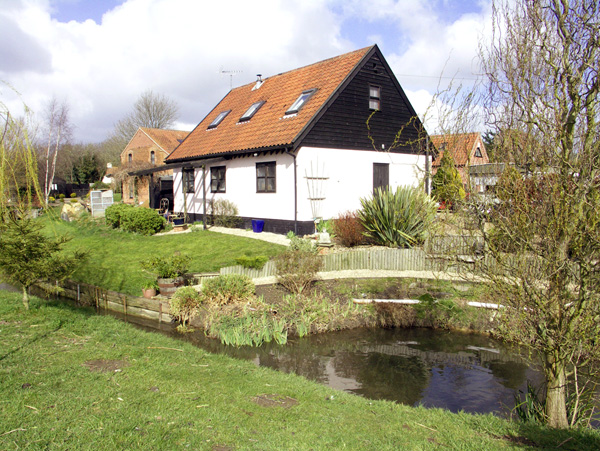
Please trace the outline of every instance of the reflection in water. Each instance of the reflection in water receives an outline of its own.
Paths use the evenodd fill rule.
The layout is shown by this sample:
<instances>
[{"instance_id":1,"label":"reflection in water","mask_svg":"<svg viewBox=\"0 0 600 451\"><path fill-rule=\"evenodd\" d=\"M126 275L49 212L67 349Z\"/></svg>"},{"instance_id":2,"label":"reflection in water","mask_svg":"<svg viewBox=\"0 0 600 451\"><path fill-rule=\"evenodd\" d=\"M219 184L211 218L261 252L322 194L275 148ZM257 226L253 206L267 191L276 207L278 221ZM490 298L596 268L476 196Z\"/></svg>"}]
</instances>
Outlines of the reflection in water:
<instances>
[{"instance_id":1,"label":"reflection in water","mask_svg":"<svg viewBox=\"0 0 600 451\"><path fill-rule=\"evenodd\" d=\"M259 348L233 348L222 345L216 340L208 339L200 332L182 335L175 332L172 324L161 324L160 330L179 339L188 341L210 352L226 354L233 357L250 360L259 365L290 373L295 373L331 387L361 395L368 398L391 400L405 404L444 408L456 412L460 410L475 413L508 413L514 404L513 395L517 389L525 391L528 378L536 385L542 381L542 375L512 348L485 336L426 329L359 329L318 335L292 340L286 345L267 344ZM153 322L127 317L130 321L155 330L159 325Z\"/></svg>"}]
</instances>

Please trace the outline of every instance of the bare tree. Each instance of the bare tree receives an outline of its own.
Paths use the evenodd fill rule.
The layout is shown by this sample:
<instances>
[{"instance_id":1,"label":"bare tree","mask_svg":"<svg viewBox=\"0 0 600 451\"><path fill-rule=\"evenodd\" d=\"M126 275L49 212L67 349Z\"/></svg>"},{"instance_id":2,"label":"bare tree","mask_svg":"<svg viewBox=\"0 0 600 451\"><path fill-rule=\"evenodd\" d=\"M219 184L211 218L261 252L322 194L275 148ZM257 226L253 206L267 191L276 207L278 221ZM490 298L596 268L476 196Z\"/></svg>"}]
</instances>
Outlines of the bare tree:
<instances>
[{"instance_id":1,"label":"bare tree","mask_svg":"<svg viewBox=\"0 0 600 451\"><path fill-rule=\"evenodd\" d=\"M45 146L45 173L44 190L45 204L47 205L49 196L55 176L57 157L62 146L69 141L72 131L72 127L69 117L69 104L64 100L61 104L54 96L46 106L45 113L45 128L47 139Z\"/></svg>"},{"instance_id":2,"label":"bare tree","mask_svg":"<svg viewBox=\"0 0 600 451\"><path fill-rule=\"evenodd\" d=\"M172 127L179 114L179 109L176 103L169 98L161 94L156 94L151 90L144 91L135 103L132 110L127 116L116 123L113 137L119 144L121 150L133 136L139 127L144 127L166 129Z\"/></svg>"},{"instance_id":3,"label":"bare tree","mask_svg":"<svg viewBox=\"0 0 600 451\"><path fill-rule=\"evenodd\" d=\"M580 377L600 356L600 185L599 71L600 45L599 5L596 0L497 0L493 9L493 38L490 46L482 49L482 64L485 77L483 99L489 125L495 133L496 155L509 159L520 171L508 170L498 186L499 206L490 213L491 226L481 223L480 232L486 243L487 254L481 265L481 273L492 287L491 291L506 308L500 310L501 332L506 338L519 342L541 356L546 382L545 415L549 426L563 428L578 422L578 408L568 409L566 399L572 393L578 401Z\"/></svg>"}]
</instances>

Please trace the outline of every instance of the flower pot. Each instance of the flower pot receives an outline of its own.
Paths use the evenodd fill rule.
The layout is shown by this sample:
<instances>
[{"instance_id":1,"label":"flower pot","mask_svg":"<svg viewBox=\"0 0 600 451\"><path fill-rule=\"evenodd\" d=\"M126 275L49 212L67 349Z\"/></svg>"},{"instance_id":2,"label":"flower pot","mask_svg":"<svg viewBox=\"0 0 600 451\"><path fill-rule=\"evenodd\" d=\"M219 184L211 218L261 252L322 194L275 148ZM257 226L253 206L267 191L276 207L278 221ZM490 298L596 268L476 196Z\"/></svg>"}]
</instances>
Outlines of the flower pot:
<instances>
[{"instance_id":1,"label":"flower pot","mask_svg":"<svg viewBox=\"0 0 600 451\"><path fill-rule=\"evenodd\" d=\"M155 296L156 296L157 293L155 288L144 288L143 290L142 288L143 297L150 299Z\"/></svg>"},{"instance_id":2,"label":"flower pot","mask_svg":"<svg viewBox=\"0 0 600 451\"><path fill-rule=\"evenodd\" d=\"M177 277L175 278L158 278L158 284L161 295L170 298L175 292L178 288L184 285L184 277Z\"/></svg>"}]
</instances>

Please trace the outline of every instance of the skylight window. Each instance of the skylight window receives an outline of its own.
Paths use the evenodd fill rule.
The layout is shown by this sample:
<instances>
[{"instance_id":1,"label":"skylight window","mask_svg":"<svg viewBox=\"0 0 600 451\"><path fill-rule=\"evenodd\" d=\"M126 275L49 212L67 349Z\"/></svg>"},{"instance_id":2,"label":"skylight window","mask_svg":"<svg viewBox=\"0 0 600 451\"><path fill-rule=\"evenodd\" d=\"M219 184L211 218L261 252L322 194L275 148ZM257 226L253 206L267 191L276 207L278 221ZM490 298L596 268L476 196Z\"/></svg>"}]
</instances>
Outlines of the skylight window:
<instances>
[{"instance_id":1,"label":"skylight window","mask_svg":"<svg viewBox=\"0 0 600 451\"><path fill-rule=\"evenodd\" d=\"M311 89L302 92L298 98L291 106L286 112L285 114L293 114L298 112L316 91L316 89Z\"/></svg>"},{"instance_id":2,"label":"skylight window","mask_svg":"<svg viewBox=\"0 0 600 451\"><path fill-rule=\"evenodd\" d=\"M232 110L227 110L220 113L219 114L211 123L208 127L207 129L211 129L216 128L231 111Z\"/></svg>"},{"instance_id":3,"label":"skylight window","mask_svg":"<svg viewBox=\"0 0 600 451\"><path fill-rule=\"evenodd\" d=\"M248 109L242 116L239 120L239 122L249 121L265 102L266 101L260 101L251 105Z\"/></svg>"}]
</instances>

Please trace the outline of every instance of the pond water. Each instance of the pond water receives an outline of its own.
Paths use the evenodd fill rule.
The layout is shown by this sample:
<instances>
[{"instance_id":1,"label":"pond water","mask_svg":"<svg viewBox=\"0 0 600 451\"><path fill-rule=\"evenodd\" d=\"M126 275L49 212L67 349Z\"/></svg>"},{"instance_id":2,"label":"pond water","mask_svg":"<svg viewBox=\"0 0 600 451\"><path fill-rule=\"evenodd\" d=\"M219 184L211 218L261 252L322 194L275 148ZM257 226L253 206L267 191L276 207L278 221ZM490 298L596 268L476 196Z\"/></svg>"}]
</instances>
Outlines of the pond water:
<instances>
[{"instance_id":1,"label":"pond water","mask_svg":"<svg viewBox=\"0 0 600 451\"><path fill-rule=\"evenodd\" d=\"M182 340L188 341L208 351L253 361L257 365L297 374L326 385L372 399L386 399L412 406L440 407L455 412L462 410L473 413L494 413L501 416L507 415L514 406L513 394L519 390L526 391L527 379L538 385L542 379L541 373L513 348L483 335L425 329L359 329L316 335L300 339L291 339L287 345L266 344L258 348L243 347L235 348L222 345L216 340L206 338L202 332L183 334L176 333L173 326L127 317L129 321L149 330L158 330Z\"/></svg>"}]
</instances>

